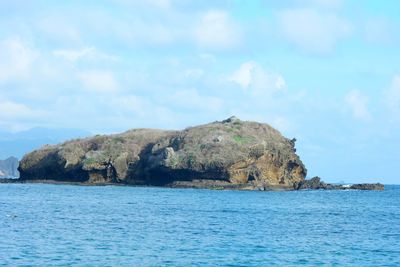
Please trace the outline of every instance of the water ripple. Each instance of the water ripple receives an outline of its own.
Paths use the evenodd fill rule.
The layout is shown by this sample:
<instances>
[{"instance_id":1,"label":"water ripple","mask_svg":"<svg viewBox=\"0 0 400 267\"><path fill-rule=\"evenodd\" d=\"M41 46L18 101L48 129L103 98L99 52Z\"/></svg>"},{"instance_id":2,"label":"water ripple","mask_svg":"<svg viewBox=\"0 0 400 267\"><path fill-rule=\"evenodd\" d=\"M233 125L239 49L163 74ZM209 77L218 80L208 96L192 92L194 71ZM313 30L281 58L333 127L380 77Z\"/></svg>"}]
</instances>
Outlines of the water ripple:
<instances>
[{"instance_id":1,"label":"water ripple","mask_svg":"<svg viewBox=\"0 0 400 267\"><path fill-rule=\"evenodd\" d=\"M393 186L382 192L346 191L263 192L223 191L128 187L87 187L59 185L0 184L0 266L63 266L67 265L84 266L239 266L314 266L318 265L341 266L400 266L400 187Z\"/></svg>"}]
</instances>

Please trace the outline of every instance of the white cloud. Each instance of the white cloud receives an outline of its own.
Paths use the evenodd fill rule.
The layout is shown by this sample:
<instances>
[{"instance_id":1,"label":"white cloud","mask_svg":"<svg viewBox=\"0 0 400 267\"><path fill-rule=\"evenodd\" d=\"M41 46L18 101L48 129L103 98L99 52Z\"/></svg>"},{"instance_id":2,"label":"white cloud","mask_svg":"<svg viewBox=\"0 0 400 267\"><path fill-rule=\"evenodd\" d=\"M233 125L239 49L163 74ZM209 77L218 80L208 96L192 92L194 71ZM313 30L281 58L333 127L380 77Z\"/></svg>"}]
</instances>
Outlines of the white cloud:
<instances>
[{"instance_id":1,"label":"white cloud","mask_svg":"<svg viewBox=\"0 0 400 267\"><path fill-rule=\"evenodd\" d=\"M0 118L6 120L21 119L26 118L30 118L38 116L43 113L42 112L32 109L27 106L23 104L7 100L0 100Z\"/></svg>"},{"instance_id":2,"label":"white cloud","mask_svg":"<svg viewBox=\"0 0 400 267\"><path fill-rule=\"evenodd\" d=\"M333 14L325 13L320 13L312 9L290 9L281 13L279 18L280 28L287 40L298 46L305 51L309 52L324 53L332 51L338 41L348 35L351 31L351 26L349 22Z\"/></svg>"},{"instance_id":3,"label":"white cloud","mask_svg":"<svg viewBox=\"0 0 400 267\"><path fill-rule=\"evenodd\" d=\"M391 85L384 93L384 102L387 106L390 111L396 115L400 115L400 75L395 75L392 80Z\"/></svg>"},{"instance_id":4,"label":"white cloud","mask_svg":"<svg viewBox=\"0 0 400 267\"><path fill-rule=\"evenodd\" d=\"M12 79L16 79L20 80L26 77L29 73L34 62L39 54L35 51L22 42L19 38L12 38L0 42L0 83Z\"/></svg>"},{"instance_id":5,"label":"white cloud","mask_svg":"<svg viewBox=\"0 0 400 267\"><path fill-rule=\"evenodd\" d=\"M252 62L245 62L247 63L243 63L238 70L237 70L229 77L229 81L235 82L239 84L242 87L246 89L249 87L252 80L252 73L255 64Z\"/></svg>"},{"instance_id":6,"label":"white cloud","mask_svg":"<svg viewBox=\"0 0 400 267\"><path fill-rule=\"evenodd\" d=\"M205 13L201 18L194 30L195 34L195 38L198 44L203 47L214 48L227 48L232 47L236 45L240 42L240 38L241 34L239 25L237 25L225 11L212 10Z\"/></svg>"},{"instance_id":7,"label":"white cloud","mask_svg":"<svg viewBox=\"0 0 400 267\"><path fill-rule=\"evenodd\" d=\"M114 110L116 109L122 113L126 113L130 116L134 115L139 116L144 116L144 117L150 113L151 113L151 108L152 106L150 102L144 99L134 95L124 95L122 96L114 97L106 101L109 105L110 103Z\"/></svg>"},{"instance_id":8,"label":"white cloud","mask_svg":"<svg viewBox=\"0 0 400 267\"><path fill-rule=\"evenodd\" d=\"M233 74L228 77L228 81L236 83L239 85L245 90L255 94L272 93L283 90L286 86L286 83L283 77L279 74L267 71L255 62L251 61L242 64Z\"/></svg>"},{"instance_id":9,"label":"white cloud","mask_svg":"<svg viewBox=\"0 0 400 267\"><path fill-rule=\"evenodd\" d=\"M222 106L222 100L216 97L210 96L205 96L200 94L196 89L192 88L192 89L183 90L175 92L170 98L170 102L171 101L176 105L183 108L194 110L200 110L214 112L219 111Z\"/></svg>"},{"instance_id":10,"label":"white cloud","mask_svg":"<svg viewBox=\"0 0 400 267\"><path fill-rule=\"evenodd\" d=\"M115 56L106 54L99 51L94 47L86 47L79 50L67 49L54 50L53 55L57 57L63 58L66 60L74 62L79 60L85 58L92 60L112 61L116 61L119 59Z\"/></svg>"},{"instance_id":11,"label":"white cloud","mask_svg":"<svg viewBox=\"0 0 400 267\"><path fill-rule=\"evenodd\" d=\"M118 90L119 86L117 81L115 78L113 73L109 71L105 71L93 70L91 71L86 71L79 73L78 72L78 77L81 81L82 82L84 87L89 91L91 91L101 93L114 92Z\"/></svg>"},{"instance_id":12,"label":"white cloud","mask_svg":"<svg viewBox=\"0 0 400 267\"><path fill-rule=\"evenodd\" d=\"M347 105L351 108L352 112L354 118L366 121L370 120L371 116L370 114L367 106L368 102L368 98L364 95L358 90L352 90L346 95L344 100Z\"/></svg>"},{"instance_id":13,"label":"white cloud","mask_svg":"<svg viewBox=\"0 0 400 267\"><path fill-rule=\"evenodd\" d=\"M126 129L134 126L135 120L151 114L151 105L146 105L141 98L132 95L110 94L93 94L89 96L84 94L73 94L56 97L52 106L53 111L45 121L54 125L65 127L83 128L95 132L116 131L116 129ZM113 123L104 125L104 121L112 121Z\"/></svg>"}]
</instances>

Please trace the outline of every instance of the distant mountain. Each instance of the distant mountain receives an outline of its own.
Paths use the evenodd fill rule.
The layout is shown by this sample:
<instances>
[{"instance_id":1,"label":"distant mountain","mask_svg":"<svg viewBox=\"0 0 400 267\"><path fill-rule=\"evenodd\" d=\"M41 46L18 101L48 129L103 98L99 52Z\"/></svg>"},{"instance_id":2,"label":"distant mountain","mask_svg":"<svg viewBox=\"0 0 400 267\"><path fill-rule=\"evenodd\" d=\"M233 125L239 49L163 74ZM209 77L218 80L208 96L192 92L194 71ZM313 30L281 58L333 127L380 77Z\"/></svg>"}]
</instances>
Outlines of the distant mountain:
<instances>
[{"instance_id":1,"label":"distant mountain","mask_svg":"<svg viewBox=\"0 0 400 267\"><path fill-rule=\"evenodd\" d=\"M6 132L0 132L0 159L4 159L13 156L21 159L23 155L33 150L37 149L46 144L56 144L65 141L69 139L89 136L92 134L86 131L74 129L59 129L37 128L32 128L32 129L24 131L14 133Z\"/></svg>"},{"instance_id":2,"label":"distant mountain","mask_svg":"<svg viewBox=\"0 0 400 267\"><path fill-rule=\"evenodd\" d=\"M17 158L13 157L10 157L4 160L0 160L0 178L15 178L19 177L19 174L17 169L19 164L19 162Z\"/></svg>"}]
</instances>

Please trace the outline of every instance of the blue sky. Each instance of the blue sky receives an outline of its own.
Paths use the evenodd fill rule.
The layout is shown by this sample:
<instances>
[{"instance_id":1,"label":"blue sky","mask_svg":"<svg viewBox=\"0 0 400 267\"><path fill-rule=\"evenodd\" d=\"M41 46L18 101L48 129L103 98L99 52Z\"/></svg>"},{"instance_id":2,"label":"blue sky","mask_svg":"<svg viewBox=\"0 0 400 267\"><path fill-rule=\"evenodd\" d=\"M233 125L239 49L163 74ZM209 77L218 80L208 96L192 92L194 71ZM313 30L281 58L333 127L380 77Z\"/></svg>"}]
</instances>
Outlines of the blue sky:
<instances>
[{"instance_id":1,"label":"blue sky","mask_svg":"<svg viewBox=\"0 0 400 267\"><path fill-rule=\"evenodd\" d=\"M110 133L138 127L176 129L222 119L234 115L244 120L254 120L269 123L289 138L297 137L298 152L308 168L310 176L317 175L328 181L339 181L400 183L397 167L400 153L400 35L400 1L289 0L279 1L256 0L208 1L162 0L132 1L125 0L93 1L14 1L0 1L0 126L3 131L15 132L35 127L83 129L95 133Z\"/></svg>"}]
</instances>

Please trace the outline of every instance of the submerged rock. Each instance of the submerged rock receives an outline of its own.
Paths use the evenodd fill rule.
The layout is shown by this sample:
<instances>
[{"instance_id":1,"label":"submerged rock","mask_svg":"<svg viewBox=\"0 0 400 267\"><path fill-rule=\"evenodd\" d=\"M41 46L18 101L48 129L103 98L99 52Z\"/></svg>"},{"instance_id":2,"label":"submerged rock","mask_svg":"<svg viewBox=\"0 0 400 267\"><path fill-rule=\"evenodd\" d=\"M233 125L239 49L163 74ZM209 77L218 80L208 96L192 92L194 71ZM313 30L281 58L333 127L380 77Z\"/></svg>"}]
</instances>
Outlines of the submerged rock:
<instances>
[{"instance_id":1,"label":"submerged rock","mask_svg":"<svg viewBox=\"0 0 400 267\"><path fill-rule=\"evenodd\" d=\"M142 185L153 185L172 186L180 184L209 187L213 185L224 187L245 187L249 189L263 190L274 187L289 189L293 189L294 185L304 181L307 171L295 151L293 140L287 139L269 125L250 121L242 121L234 116L226 120L189 128L181 131L166 131L151 129L137 129L114 135L99 135L89 138L73 140L57 145L43 147L24 156L21 161L19 169L21 176L20 180L48 180L93 183L120 183Z\"/></svg>"}]
</instances>

